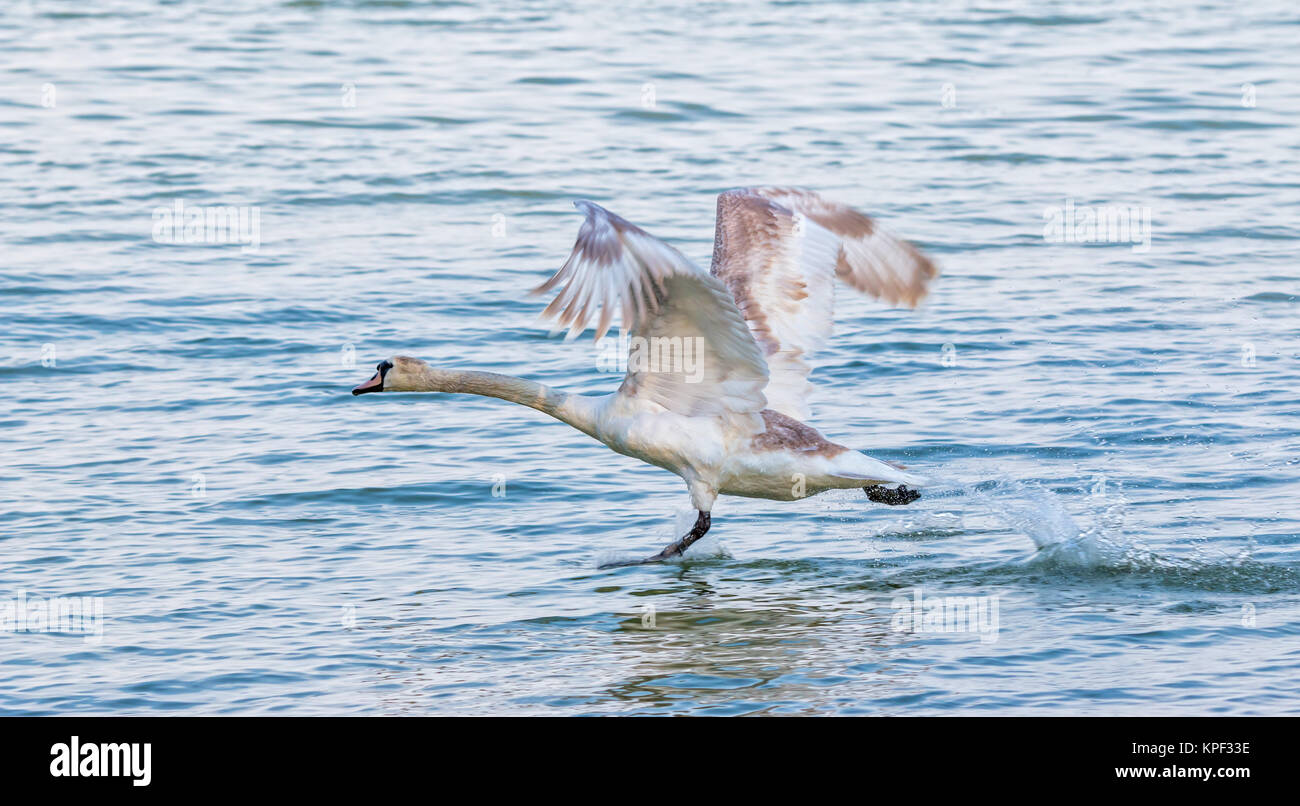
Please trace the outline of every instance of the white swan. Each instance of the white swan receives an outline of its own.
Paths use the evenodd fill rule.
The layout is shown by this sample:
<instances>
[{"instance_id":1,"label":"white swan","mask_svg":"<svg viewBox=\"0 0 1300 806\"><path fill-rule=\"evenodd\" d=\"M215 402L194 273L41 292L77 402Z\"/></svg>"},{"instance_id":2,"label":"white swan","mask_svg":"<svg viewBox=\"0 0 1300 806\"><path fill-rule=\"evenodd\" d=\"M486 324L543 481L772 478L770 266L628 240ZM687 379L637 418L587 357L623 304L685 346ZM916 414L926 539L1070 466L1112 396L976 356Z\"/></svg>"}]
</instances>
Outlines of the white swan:
<instances>
[{"instance_id":1,"label":"white swan","mask_svg":"<svg viewBox=\"0 0 1300 806\"><path fill-rule=\"evenodd\" d=\"M374 377L353 389L353 395L382 391L443 392L485 395L527 405L567 423L621 453L674 472L685 480L698 519L689 533L639 564L677 557L709 530L711 507L719 494L789 501L833 489L863 487L872 501L904 505L919 497L920 476L832 442L802 420L808 419L809 355L824 345L832 330L834 277L876 298L915 307L938 272L933 263L911 245L883 231L868 216L802 189L762 187L728 191L719 196L711 272L702 271L675 249L592 202L574 203L587 216L567 263L534 293L561 288L542 316L555 318L574 337L598 317L596 340L606 335L616 311L631 334L628 370L616 393L593 397L566 393L531 381L493 373L434 368L417 359L401 356L379 363Z\"/></svg>"}]
</instances>

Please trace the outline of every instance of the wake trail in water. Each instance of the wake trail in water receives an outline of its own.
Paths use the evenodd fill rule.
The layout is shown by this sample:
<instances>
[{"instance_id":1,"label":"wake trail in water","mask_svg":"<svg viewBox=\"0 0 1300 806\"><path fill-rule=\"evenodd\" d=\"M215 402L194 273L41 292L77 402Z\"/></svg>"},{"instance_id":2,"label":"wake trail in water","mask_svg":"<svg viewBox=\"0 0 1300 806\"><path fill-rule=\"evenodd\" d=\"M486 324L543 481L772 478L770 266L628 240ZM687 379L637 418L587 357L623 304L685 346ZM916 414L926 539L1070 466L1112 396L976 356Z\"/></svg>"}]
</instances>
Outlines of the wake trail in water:
<instances>
[{"instance_id":1,"label":"wake trail in water","mask_svg":"<svg viewBox=\"0 0 1300 806\"><path fill-rule=\"evenodd\" d=\"M1294 585L1300 574L1295 568L1256 561L1249 546L1234 554L1199 549L1189 557L1173 557L1155 552L1135 541L1124 529L1126 502L1122 484L1110 484L1098 478L1081 501L1083 510L1076 516L1067 509L1065 496L1036 483L1006 478L973 482L938 478L939 498L951 497L971 507L962 517L963 523L992 521L1032 540L1036 551L1022 561L1027 567L1058 572L1120 574L1148 577L1163 582L1224 590Z\"/></svg>"},{"instance_id":2,"label":"wake trail in water","mask_svg":"<svg viewBox=\"0 0 1300 806\"><path fill-rule=\"evenodd\" d=\"M1032 540L1037 550L1028 562L1057 567L1096 568L1130 564L1139 555L1145 560L1157 560L1156 555L1132 543L1121 533L1125 503L1121 487L1108 496L1103 487L1094 487L1092 494L1085 499L1085 515L1091 522L1084 526L1068 511L1061 496L1037 484L1011 480L998 480L992 484L974 485L965 490L966 498L985 514Z\"/></svg>"}]
</instances>

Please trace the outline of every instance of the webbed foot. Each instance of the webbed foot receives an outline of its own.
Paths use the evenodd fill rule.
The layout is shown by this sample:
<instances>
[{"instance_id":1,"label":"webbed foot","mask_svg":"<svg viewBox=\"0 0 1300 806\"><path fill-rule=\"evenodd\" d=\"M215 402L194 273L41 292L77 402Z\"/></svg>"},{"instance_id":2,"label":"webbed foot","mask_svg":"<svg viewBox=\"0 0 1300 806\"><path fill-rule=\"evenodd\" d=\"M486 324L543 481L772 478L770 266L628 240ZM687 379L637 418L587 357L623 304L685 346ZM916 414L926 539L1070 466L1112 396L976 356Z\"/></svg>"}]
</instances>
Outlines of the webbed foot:
<instances>
[{"instance_id":1,"label":"webbed foot","mask_svg":"<svg viewBox=\"0 0 1300 806\"><path fill-rule=\"evenodd\" d=\"M863 487L864 491L869 499L874 502L890 505L906 505L920 498L920 491L909 488L901 483L896 489L890 489L880 485L874 485Z\"/></svg>"}]
</instances>

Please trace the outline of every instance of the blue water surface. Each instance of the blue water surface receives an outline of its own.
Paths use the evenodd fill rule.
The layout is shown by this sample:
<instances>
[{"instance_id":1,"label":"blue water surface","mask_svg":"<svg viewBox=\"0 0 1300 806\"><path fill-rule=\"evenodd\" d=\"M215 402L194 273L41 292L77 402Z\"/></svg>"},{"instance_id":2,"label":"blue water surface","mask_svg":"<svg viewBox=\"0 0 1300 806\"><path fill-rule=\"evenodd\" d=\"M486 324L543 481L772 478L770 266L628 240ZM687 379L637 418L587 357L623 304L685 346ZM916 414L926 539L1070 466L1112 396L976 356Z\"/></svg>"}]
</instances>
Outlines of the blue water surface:
<instances>
[{"instance_id":1,"label":"blue water surface","mask_svg":"<svg viewBox=\"0 0 1300 806\"><path fill-rule=\"evenodd\" d=\"M88 596L102 605L102 636L10 626L0 633L0 714L1275 714L1300 712L1300 81L1300 13L1291 2L1165 2L556 2L31 0L5 3L0 27L0 608ZM504 371L590 394L615 389L591 342L554 339L534 321L545 301L526 293L564 262L580 222L570 200L590 197L707 262L716 193L753 183L804 185L861 208L935 255L944 273L920 311L898 311L840 289L835 340L817 362L814 424L831 438L931 476L937 483L909 508L881 507L848 490L793 503L722 499L709 537L681 564L598 571L603 558L658 550L694 518L679 478L619 455L534 411L485 398L347 394L379 360L402 352L450 367ZM256 209L258 243L179 243L156 237L156 214L177 204ZM1044 225L1065 206L1130 206L1150 216L1150 244L1055 242ZM898 616L917 598L967 597L996 610L996 631L934 632Z\"/></svg>"}]
</instances>

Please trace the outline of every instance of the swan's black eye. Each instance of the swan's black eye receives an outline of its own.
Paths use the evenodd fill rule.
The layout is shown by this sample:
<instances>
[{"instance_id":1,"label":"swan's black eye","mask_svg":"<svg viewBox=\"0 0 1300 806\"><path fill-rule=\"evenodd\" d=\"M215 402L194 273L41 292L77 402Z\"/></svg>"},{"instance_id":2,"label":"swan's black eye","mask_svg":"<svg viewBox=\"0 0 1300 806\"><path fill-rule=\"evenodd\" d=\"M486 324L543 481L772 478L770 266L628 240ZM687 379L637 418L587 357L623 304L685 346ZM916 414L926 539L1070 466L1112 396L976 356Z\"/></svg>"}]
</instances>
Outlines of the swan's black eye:
<instances>
[{"instance_id":1,"label":"swan's black eye","mask_svg":"<svg viewBox=\"0 0 1300 806\"><path fill-rule=\"evenodd\" d=\"M376 368L381 374L385 373L394 366L390 361L386 360L379 363Z\"/></svg>"}]
</instances>

